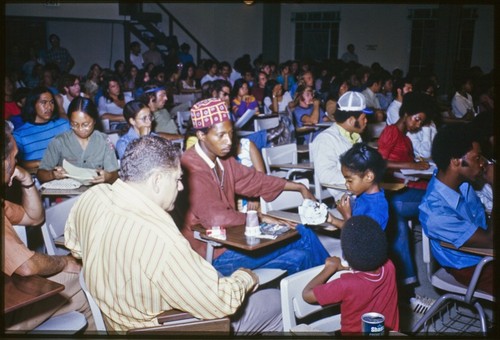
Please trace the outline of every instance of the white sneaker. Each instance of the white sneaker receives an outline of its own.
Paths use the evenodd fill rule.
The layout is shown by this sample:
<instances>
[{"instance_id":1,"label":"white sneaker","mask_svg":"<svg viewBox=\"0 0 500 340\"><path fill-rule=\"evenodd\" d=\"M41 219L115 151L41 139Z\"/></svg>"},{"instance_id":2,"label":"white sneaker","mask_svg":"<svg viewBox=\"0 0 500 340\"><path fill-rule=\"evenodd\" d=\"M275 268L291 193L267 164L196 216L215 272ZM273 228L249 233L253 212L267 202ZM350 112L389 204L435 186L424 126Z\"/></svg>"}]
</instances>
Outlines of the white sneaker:
<instances>
[{"instance_id":1,"label":"white sneaker","mask_svg":"<svg viewBox=\"0 0 500 340\"><path fill-rule=\"evenodd\" d=\"M421 314L425 314L435 302L435 299L430 298L417 295L416 297L412 297L410 300L411 309L416 313Z\"/></svg>"}]
</instances>

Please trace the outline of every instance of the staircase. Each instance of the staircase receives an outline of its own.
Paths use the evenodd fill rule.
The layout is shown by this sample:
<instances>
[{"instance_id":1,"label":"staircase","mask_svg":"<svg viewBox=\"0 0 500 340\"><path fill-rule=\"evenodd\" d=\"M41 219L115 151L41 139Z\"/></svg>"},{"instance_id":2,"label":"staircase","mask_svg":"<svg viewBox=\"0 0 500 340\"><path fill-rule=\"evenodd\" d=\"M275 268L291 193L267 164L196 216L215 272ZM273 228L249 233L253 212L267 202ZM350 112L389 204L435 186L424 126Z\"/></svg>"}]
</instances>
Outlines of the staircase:
<instances>
[{"instance_id":1,"label":"staircase","mask_svg":"<svg viewBox=\"0 0 500 340\"><path fill-rule=\"evenodd\" d=\"M162 13L147 13L142 11L142 6L138 7L133 13L130 13L130 21L124 22L125 32L125 55L128 56L130 52L129 47L132 34L146 46L151 39L155 40L158 51L165 57L173 46L178 48L178 43L177 38L174 34L174 26L184 32L194 43L194 47L191 51L198 65L202 58L210 58L218 62L218 59L197 39L194 36L185 26L181 24L177 18L170 12L166 8L163 4L156 2L160 11L164 13L168 18L168 29L169 35L164 34L156 25L162 21Z\"/></svg>"}]
</instances>

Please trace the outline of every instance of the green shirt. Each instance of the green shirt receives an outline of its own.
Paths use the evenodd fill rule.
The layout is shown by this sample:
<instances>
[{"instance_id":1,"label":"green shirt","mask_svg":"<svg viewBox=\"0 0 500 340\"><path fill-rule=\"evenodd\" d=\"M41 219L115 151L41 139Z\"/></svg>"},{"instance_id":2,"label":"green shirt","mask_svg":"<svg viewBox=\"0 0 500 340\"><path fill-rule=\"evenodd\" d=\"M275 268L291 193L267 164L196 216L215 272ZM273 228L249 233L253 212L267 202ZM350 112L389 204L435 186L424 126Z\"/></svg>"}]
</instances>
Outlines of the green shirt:
<instances>
[{"instance_id":1,"label":"green shirt","mask_svg":"<svg viewBox=\"0 0 500 340\"><path fill-rule=\"evenodd\" d=\"M45 170L52 170L56 166L61 166L64 159L76 166L85 168L98 169L103 169L108 172L117 171L119 167L115 150L113 145L106 134L99 131L95 131L91 134L87 148L83 150L73 131L71 130L56 136L50 143L44 154L41 162L39 168Z\"/></svg>"},{"instance_id":2,"label":"green shirt","mask_svg":"<svg viewBox=\"0 0 500 340\"><path fill-rule=\"evenodd\" d=\"M153 113L155 121L155 126L154 131L157 133L161 133L178 134L177 126L175 121L172 118L170 114L167 110L168 109L163 108Z\"/></svg>"}]
</instances>

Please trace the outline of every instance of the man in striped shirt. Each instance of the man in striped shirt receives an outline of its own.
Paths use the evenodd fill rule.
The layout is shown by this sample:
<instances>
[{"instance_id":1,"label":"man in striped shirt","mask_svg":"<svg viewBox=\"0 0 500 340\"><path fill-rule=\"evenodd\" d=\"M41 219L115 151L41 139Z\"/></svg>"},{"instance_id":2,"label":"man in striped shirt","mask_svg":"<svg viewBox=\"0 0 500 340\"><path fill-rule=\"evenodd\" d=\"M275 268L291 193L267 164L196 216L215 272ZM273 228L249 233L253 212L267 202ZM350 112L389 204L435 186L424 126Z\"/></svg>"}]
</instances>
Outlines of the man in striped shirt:
<instances>
[{"instance_id":1,"label":"man in striped shirt","mask_svg":"<svg viewBox=\"0 0 500 340\"><path fill-rule=\"evenodd\" d=\"M144 136L129 143L121 162L120 178L113 184L98 185L86 191L74 206L67 221L65 233L66 245L75 257L82 258L84 277L90 291L102 312L108 329L120 332L133 328L157 326L157 315L164 311L177 309L188 312L197 318L212 319L230 316L235 334L244 334L282 330L279 290L267 289L252 293L258 285L258 278L251 270L241 268L228 277L220 277L214 267L194 251L179 231L168 211L173 210L178 191L182 189L179 150L168 141L156 136Z\"/></svg>"}]
</instances>

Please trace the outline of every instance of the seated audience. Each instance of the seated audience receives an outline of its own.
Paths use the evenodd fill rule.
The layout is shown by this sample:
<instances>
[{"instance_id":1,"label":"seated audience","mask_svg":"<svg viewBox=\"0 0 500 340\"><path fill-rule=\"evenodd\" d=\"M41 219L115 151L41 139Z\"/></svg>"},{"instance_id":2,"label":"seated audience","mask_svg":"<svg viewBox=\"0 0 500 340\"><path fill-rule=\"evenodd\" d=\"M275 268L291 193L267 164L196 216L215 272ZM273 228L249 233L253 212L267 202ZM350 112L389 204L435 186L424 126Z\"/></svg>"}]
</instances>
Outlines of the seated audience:
<instances>
[{"instance_id":1,"label":"seated audience","mask_svg":"<svg viewBox=\"0 0 500 340\"><path fill-rule=\"evenodd\" d=\"M474 108L473 97L472 99L473 85L471 77L461 76L456 82L456 91L452 99L451 104L451 109L449 113L450 118L470 120L474 117L476 113Z\"/></svg>"},{"instance_id":2,"label":"seated audience","mask_svg":"<svg viewBox=\"0 0 500 340\"><path fill-rule=\"evenodd\" d=\"M469 284L476 266L482 258L481 256L447 248L441 245L441 241L450 243L457 248L464 246L479 248L493 248L494 241L493 232L493 223L488 225L484 209L471 184L483 176L484 161L479 144L467 130L466 126L448 126L442 128L435 137L432 148L432 158L437 165L438 171L433 175L426 192L419 207L420 211L419 217L423 230L429 238L432 253L438 263L442 266L459 282L465 285ZM483 269L476 288L493 295L493 263L489 262Z\"/></svg>"},{"instance_id":3,"label":"seated audience","mask_svg":"<svg viewBox=\"0 0 500 340\"><path fill-rule=\"evenodd\" d=\"M59 94L55 95L55 99L57 100L59 109L59 116L63 118L67 118L68 108L72 100L77 96L86 97L87 95L80 91L80 81L77 75L70 74L66 74L61 77L59 88Z\"/></svg>"},{"instance_id":4,"label":"seated audience","mask_svg":"<svg viewBox=\"0 0 500 340\"><path fill-rule=\"evenodd\" d=\"M150 110L154 117L153 131L162 137L171 140L184 138L179 134L176 122L175 121L165 106L168 100L166 87L157 82L152 82L144 87L144 93L141 95L140 100L149 107Z\"/></svg>"},{"instance_id":5,"label":"seated audience","mask_svg":"<svg viewBox=\"0 0 500 340\"><path fill-rule=\"evenodd\" d=\"M3 167L5 171L3 175L3 187L9 187L17 180L20 184L22 199L23 204L19 205L3 199L3 210L4 219L2 247L3 251L3 259L2 268L4 275L11 276L15 274L22 276L42 275L50 280L64 285L65 289L61 293L4 315L4 330L26 333L32 330L50 318L71 311L78 311L84 314L88 323L86 330L91 331L95 330L95 324L86 298L79 284L78 276L81 266L72 255L64 256L52 256L30 250L19 237L12 225L37 226L44 222L44 211L40 195L30 174L24 169L16 164L17 147L15 141L12 137L9 127L6 123L4 132L2 156Z\"/></svg>"},{"instance_id":6,"label":"seated audience","mask_svg":"<svg viewBox=\"0 0 500 340\"><path fill-rule=\"evenodd\" d=\"M378 150L387 163L389 177L397 170L404 168L408 169L425 170L429 168L429 162L415 160L413 148L411 141L407 136L407 132L418 131L427 120L432 118L434 107L431 97L425 94L416 92L411 92L404 95L400 113L400 118L395 124L385 127L378 141ZM412 286L418 281L410 249L410 230L408 226L408 221L418 216L418 207L425 192L427 181L422 179L417 181L408 181L406 189L389 193L390 215L391 219L387 230L391 246L394 253L394 260L400 281L405 287L406 292L399 294L405 298L407 294L412 295ZM392 181L397 180L390 177Z\"/></svg>"},{"instance_id":7,"label":"seated audience","mask_svg":"<svg viewBox=\"0 0 500 340\"><path fill-rule=\"evenodd\" d=\"M206 60L204 64L204 68L206 73L201 79L200 81L200 85L202 85L206 82L209 81L213 81L217 79L218 79L217 73L218 67L217 69L217 64L218 63L213 60Z\"/></svg>"},{"instance_id":8,"label":"seated audience","mask_svg":"<svg viewBox=\"0 0 500 340\"><path fill-rule=\"evenodd\" d=\"M402 103L404 95L409 92L412 92L413 86L410 80L406 78L402 78L395 81L394 86L393 95L394 93L394 99L389 106L386 113L386 121L387 125L392 125L396 123L400 118L399 113Z\"/></svg>"},{"instance_id":9,"label":"seated audience","mask_svg":"<svg viewBox=\"0 0 500 340\"><path fill-rule=\"evenodd\" d=\"M311 149L313 156L316 175L321 183L343 186L345 183L345 179L342 174L341 170L340 155L350 149L354 144L362 141L361 135L365 129L367 124L367 120L366 115L372 112L366 109L364 96L357 92L348 91L338 99L338 108L335 113L335 121L331 126L320 133L316 138ZM327 189L336 201L342 198L344 191L330 188Z\"/></svg>"},{"instance_id":10,"label":"seated audience","mask_svg":"<svg viewBox=\"0 0 500 340\"><path fill-rule=\"evenodd\" d=\"M334 79L330 85L328 93L326 99L325 107L325 111L327 116L330 121L335 121L335 113L337 109L337 102L340 97L349 90L349 85L347 81L344 77L339 76Z\"/></svg>"},{"instance_id":11,"label":"seated audience","mask_svg":"<svg viewBox=\"0 0 500 340\"><path fill-rule=\"evenodd\" d=\"M336 204L336 209L342 214L343 219L338 218L330 214L327 221L339 228L342 228L345 222L352 216L365 215L373 218L385 231L389 217L389 210L384 191L379 185L384 175L385 169L385 162L378 152L364 143L356 143L348 150L340 156L340 160L342 173L345 179L345 184L348 191L342 197Z\"/></svg>"},{"instance_id":12,"label":"seated audience","mask_svg":"<svg viewBox=\"0 0 500 340\"><path fill-rule=\"evenodd\" d=\"M290 62L286 62L279 65L279 74L276 79L278 83L282 84L284 92L285 91L286 92L293 87L295 83L295 79L293 75L291 74L290 69Z\"/></svg>"},{"instance_id":13,"label":"seated audience","mask_svg":"<svg viewBox=\"0 0 500 340\"><path fill-rule=\"evenodd\" d=\"M21 162L22 166L30 171L37 169L45 151L52 138L59 134L69 130L70 126L68 119L58 118L58 107L53 95L46 87L37 87L30 92L26 100L26 103L22 111L22 116L25 123L12 133L19 149L19 153L18 158Z\"/></svg>"},{"instance_id":14,"label":"seated audience","mask_svg":"<svg viewBox=\"0 0 500 340\"><path fill-rule=\"evenodd\" d=\"M340 303L341 321L341 335L353 335L362 333L361 318L363 314L370 312L380 313L385 317L384 324L386 330L399 331L398 293L396 288L395 269L394 265L387 256L387 241L384 233L376 221L369 217L361 215L362 216L354 216L345 222L341 235L341 246L344 258L350 266L344 268L339 257L330 257L326 259L325 266L320 273L309 282L304 289L302 296L305 301L312 304L318 303L324 306ZM349 267L354 271L342 274L337 279L327 282L332 275L340 271L349 269Z\"/></svg>"},{"instance_id":15,"label":"seated audience","mask_svg":"<svg viewBox=\"0 0 500 340\"><path fill-rule=\"evenodd\" d=\"M265 95L265 86L268 80L269 79L267 74L263 71L259 71L257 77L257 83L254 84L250 89L250 94L255 97L255 98L259 104L259 108L263 108L264 104L263 103ZM265 112L264 109L260 112Z\"/></svg>"},{"instance_id":16,"label":"seated audience","mask_svg":"<svg viewBox=\"0 0 500 340\"><path fill-rule=\"evenodd\" d=\"M257 101L255 97L249 94L248 82L241 78L236 80L233 87L231 95L231 111L235 121L237 121L247 110L252 109L256 110L255 115L259 114L259 106ZM253 121L251 120L251 121L253 125Z\"/></svg>"},{"instance_id":17,"label":"seated audience","mask_svg":"<svg viewBox=\"0 0 500 340\"><path fill-rule=\"evenodd\" d=\"M196 79L194 78L195 74L195 64L191 62L184 64L181 72L178 84L180 94L192 93L196 93L201 92L201 89L198 87Z\"/></svg>"},{"instance_id":18,"label":"seated audience","mask_svg":"<svg viewBox=\"0 0 500 340\"><path fill-rule=\"evenodd\" d=\"M91 66L87 74L86 79L84 85L84 91L89 98L90 98L97 104L95 97L100 88L101 78L102 68L96 63L92 65Z\"/></svg>"},{"instance_id":19,"label":"seated audience","mask_svg":"<svg viewBox=\"0 0 500 340\"><path fill-rule=\"evenodd\" d=\"M157 135L152 130L152 125L154 120L154 116L147 105L140 101L136 100L132 100L125 105L123 114L130 128L126 134L120 137L116 144L116 148L119 159L122 158L129 143L134 140L143 136L152 135Z\"/></svg>"},{"instance_id":20,"label":"seated audience","mask_svg":"<svg viewBox=\"0 0 500 340\"><path fill-rule=\"evenodd\" d=\"M133 328L158 326L157 315L165 311L176 309L187 312L200 319L213 319L229 316L234 334L251 334L282 330L279 291L272 288L254 292L258 285L258 277L251 271L240 266L230 277L220 277L215 268L194 251L180 232L169 212L173 210L178 191L183 190L179 151L170 141L154 136L144 136L133 141L129 144L121 161L120 178L113 184L95 186L84 193L71 211L65 228L66 244L74 256L82 259L85 279L90 292L101 310L109 330L121 333Z\"/></svg>"},{"instance_id":21,"label":"seated audience","mask_svg":"<svg viewBox=\"0 0 500 340\"><path fill-rule=\"evenodd\" d=\"M139 69L133 64L132 64L127 67L127 72L124 81L124 91L134 93L136 87L138 74L139 74Z\"/></svg>"},{"instance_id":22,"label":"seated audience","mask_svg":"<svg viewBox=\"0 0 500 340\"><path fill-rule=\"evenodd\" d=\"M14 93L14 101L17 106L19 109L19 114L17 114L11 115L9 120L14 126L14 130L17 130L20 126L24 124L24 121L21 113L24 106L25 106L27 97L31 91L31 89L26 87L22 87L17 89L16 89Z\"/></svg>"},{"instance_id":23,"label":"seated audience","mask_svg":"<svg viewBox=\"0 0 500 340\"><path fill-rule=\"evenodd\" d=\"M379 102L380 106L383 111L386 111L393 100L394 99L393 94L393 78L391 74L387 71L382 71L382 86L380 90L376 95L377 98Z\"/></svg>"},{"instance_id":24,"label":"seated audience","mask_svg":"<svg viewBox=\"0 0 500 340\"><path fill-rule=\"evenodd\" d=\"M82 97L75 97L69 106L68 111L68 117L71 128L71 130L60 134L53 138L47 148L44 154L37 172L37 177L41 183L53 180L66 178L67 173L63 166L63 159L78 167L96 169L96 176L90 181L92 184L105 183L113 183L118 177L118 164L114 147L106 134L102 132L102 125L99 118L96 106L90 99Z\"/></svg>"},{"instance_id":25,"label":"seated audience","mask_svg":"<svg viewBox=\"0 0 500 340\"><path fill-rule=\"evenodd\" d=\"M296 91L293 103L293 114L295 121L295 126L296 130L307 126L314 127L315 124L329 120L321 106L321 102L320 99L314 97L314 91L312 87L309 86L299 85ZM318 135L320 131L314 131L312 139L314 139Z\"/></svg>"},{"instance_id":26,"label":"seated audience","mask_svg":"<svg viewBox=\"0 0 500 340\"><path fill-rule=\"evenodd\" d=\"M246 214L237 211L235 205L235 194L250 197L262 197L268 201L273 200L284 190L298 191L306 198L314 200L314 197L304 185L275 177L269 176L240 164L232 157L228 157L231 150L233 130L228 111L223 101L216 99L206 99L195 104L191 110L191 116L198 140L195 146L185 152L182 157L182 164L188 192L184 206L187 210L182 232L189 241L193 249L201 255L205 257L207 247L206 243L195 239L192 227L199 224L208 229L214 226L231 227L245 224ZM301 236L298 240L255 256L222 247L215 248L213 266L224 275L229 275L242 266L250 269L259 268L279 268L287 270L289 274L323 263L328 254L313 231L299 224L296 228ZM287 223L259 213L261 222L278 223Z\"/></svg>"},{"instance_id":27,"label":"seated audience","mask_svg":"<svg viewBox=\"0 0 500 340\"><path fill-rule=\"evenodd\" d=\"M118 128L125 123L123 115L123 108L125 104L133 99L131 95L123 92L120 80L116 75L112 74L104 78L103 85L103 96L100 97L98 103L98 112L101 119L108 119L112 125L111 129L114 125Z\"/></svg>"},{"instance_id":28,"label":"seated audience","mask_svg":"<svg viewBox=\"0 0 500 340\"><path fill-rule=\"evenodd\" d=\"M289 92L283 90L283 86L275 80L267 80L265 89L264 106L264 113L268 114L275 113L285 112L288 106L293 100Z\"/></svg>"}]
</instances>

